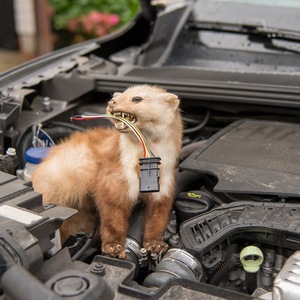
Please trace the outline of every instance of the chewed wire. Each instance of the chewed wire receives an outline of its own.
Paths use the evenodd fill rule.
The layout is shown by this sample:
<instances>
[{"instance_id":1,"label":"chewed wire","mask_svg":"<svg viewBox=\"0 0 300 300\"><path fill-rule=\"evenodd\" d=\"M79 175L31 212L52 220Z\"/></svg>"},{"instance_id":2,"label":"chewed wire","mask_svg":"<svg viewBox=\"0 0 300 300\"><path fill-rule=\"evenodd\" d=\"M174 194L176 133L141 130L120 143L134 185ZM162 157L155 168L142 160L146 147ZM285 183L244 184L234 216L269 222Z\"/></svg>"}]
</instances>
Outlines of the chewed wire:
<instances>
[{"instance_id":1,"label":"chewed wire","mask_svg":"<svg viewBox=\"0 0 300 300\"><path fill-rule=\"evenodd\" d=\"M106 115L76 115L72 117L69 119L74 120L91 120L101 118L105 118L116 119L126 124L132 131L140 142L143 148L143 154L144 158L152 157L154 156L148 145L147 141L146 140L138 128L131 123L131 122L120 116Z\"/></svg>"}]
</instances>

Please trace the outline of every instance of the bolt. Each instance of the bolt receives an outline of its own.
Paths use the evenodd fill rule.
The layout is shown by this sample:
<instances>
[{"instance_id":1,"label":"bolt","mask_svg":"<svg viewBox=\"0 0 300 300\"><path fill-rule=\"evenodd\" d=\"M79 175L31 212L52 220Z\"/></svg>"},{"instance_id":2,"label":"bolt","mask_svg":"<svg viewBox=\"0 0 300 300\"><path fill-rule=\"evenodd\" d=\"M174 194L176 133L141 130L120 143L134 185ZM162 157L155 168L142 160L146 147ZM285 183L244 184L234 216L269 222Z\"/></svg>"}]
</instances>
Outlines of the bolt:
<instances>
[{"instance_id":1,"label":"bolt","mask_svg":"<svg viewBox=\"0 0 300 300\"><path fill-rule=\"evenodd\" d=\"M147 255L147 251L146 248L141 248L140 251L142 255Z\"/></svg>"},{"instance_id":2,"label":"bolt","mask_svg":"<svg viewBox=\"0 0 300 300\"><path fill-rule=\"evenodd\" d=\"M179 241L179 236L180 235L176 234L174 235L170 238L169 243L173 246L175 246Z\"/></svg>"},{"instance_id":3,"label":"bolt","mask_svg":"<svg viewBox=\"0 0 300 300\"><path fill-rule=\"evenodd\" d=\"M11 156L15 156L16 154L16 149L11 147L9 147L6 152L7 155Z\"/></svg>"},{"instance_id":4,"label":"bolt","mask_svg":"<svg viewBox=\"0 0 300 300\"><path fill-rule=\"evenodd\" d=\"M105 275L106 266L103 264L99 262L98 262L92 267L91 272L93 273L101 276Z\"/></svg>"},{"instance_id":5,"label":"bolt","mask_svg":"<svg viewBox=\"0 0 300 300\"><path fill-rule=\"evenodd\" d=\"M49 97L44 97L42 100L43 110L44 112L48 112L52 111L51 102Z\"/></svg>"},{"instance_id":6,"label":"bolt","mask_svg":"<svg viewBox=\"0 0 300 300\"><path fill-rule=\"evenodd\" d=\"M147 248L141 248L140 250L140 254L141 256L139 258L139 266L142 268L144 268L148 266L148 253L146 249Z\"/></svg>"},{"instance_id":7,"label":"bolt","mask_svg":"<svg viewBox=\"0 0 300 300\"><path fill-rule=\"evenodd\" d=\"M171 233L175 234L177 230L177 224L176 220L170 220L169 224L168 225L168 229Z\"/></svg>"}]
</instances>

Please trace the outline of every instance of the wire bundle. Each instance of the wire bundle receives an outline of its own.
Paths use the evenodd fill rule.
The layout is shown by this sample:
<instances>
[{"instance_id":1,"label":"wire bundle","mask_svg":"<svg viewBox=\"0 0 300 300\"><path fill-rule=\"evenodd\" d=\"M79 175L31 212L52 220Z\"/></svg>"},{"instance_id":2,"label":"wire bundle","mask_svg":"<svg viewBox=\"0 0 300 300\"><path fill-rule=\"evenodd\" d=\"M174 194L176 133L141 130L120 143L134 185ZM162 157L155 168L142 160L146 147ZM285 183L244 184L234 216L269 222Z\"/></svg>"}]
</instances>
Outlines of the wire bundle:
<instances>
[{"instance_id":1,"label":"wire bundle","mask_svg":"<svg viewBox=\"0 0 300 300\"><path fill-rule=\"evenodd\" d=\"M154 156L147 143L147 142L142 134L138 128L131 123L131 122L120 116L106 115L77 115L70 118L72 122L72 120L91 120L95 119L102 118L116 119L126 124L132 131L138 139L140 142L143 148L143 157L145 158L154 157Z\"/></svg>"}]
</instances>

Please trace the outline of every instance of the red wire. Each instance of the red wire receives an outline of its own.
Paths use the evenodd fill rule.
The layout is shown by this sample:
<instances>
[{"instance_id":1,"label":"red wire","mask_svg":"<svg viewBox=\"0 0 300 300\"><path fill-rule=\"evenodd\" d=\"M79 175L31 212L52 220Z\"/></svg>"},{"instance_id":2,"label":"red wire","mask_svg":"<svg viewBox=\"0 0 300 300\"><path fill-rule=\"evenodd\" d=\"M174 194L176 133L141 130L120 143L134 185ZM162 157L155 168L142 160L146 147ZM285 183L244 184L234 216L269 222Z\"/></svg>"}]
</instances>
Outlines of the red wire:
<instances>
[{"instance_id":1,"label":"red wire","mask_svg":"<svg viewBox=\"0 0 300 300\"><path fill-rule=\"evenodd\" d=\"M105 118L105 116L98 116L90 117L90 118L86 116L84 118L80 116L73 116L75 117L70 117L70 119L71 121L76 120L92 120L98 118ZM143 150L143 157L146 158L146 155L147 153L145 144L143 143L141 139L139 139L141 144L142 144Z\"/></svg>"}]
</instances>

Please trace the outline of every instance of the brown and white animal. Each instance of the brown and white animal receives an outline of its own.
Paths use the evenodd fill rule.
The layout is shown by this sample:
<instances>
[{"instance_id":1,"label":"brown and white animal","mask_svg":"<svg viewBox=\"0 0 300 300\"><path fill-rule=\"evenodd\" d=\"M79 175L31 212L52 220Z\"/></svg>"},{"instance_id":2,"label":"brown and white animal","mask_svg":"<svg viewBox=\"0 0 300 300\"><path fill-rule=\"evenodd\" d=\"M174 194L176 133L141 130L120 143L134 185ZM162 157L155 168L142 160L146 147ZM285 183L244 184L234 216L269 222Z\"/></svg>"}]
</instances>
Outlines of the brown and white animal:
<instances>
[{"instance_id":1,"label":"brown and white animal","mask_svg":"<svg viewBox=\"0 0 300 300\"><path fill-rule=\"evenodd\" d=\"M33 188L43 194L43 203L51 203L62 206L75 208L80 212L65 222L61 228L62 240L79 231L90 233L99 214L100 218L100 235L102 243L102 251L114 257L125 258L125 242L130 215L135 204L139 201L145 202L146 211L144 229L144 238L143 245L151 254L167 251L167 244L163 242L162 237L166 227L173 202L175 183L175 168L181 147L182 133L182 123L180 113L178 97L158 87L146 85L137 85L129 88L122 93L115 93L108 103L107 112L113 115L122 112L126 113L128 118L143 134L155 156L161 157L160 174L160 191L151 193L139 193L139 158L143 157L143 150L139 141L131 130L120 122L114 121L116 128L97 128L75 133L68 139L51 149L50 153L37 168L32 176Z\"/></svg>"}]
</instances>

